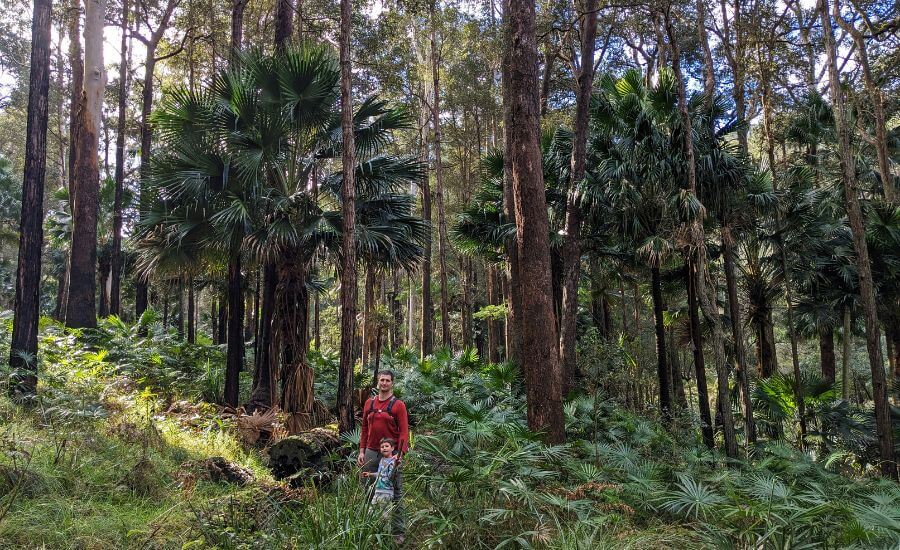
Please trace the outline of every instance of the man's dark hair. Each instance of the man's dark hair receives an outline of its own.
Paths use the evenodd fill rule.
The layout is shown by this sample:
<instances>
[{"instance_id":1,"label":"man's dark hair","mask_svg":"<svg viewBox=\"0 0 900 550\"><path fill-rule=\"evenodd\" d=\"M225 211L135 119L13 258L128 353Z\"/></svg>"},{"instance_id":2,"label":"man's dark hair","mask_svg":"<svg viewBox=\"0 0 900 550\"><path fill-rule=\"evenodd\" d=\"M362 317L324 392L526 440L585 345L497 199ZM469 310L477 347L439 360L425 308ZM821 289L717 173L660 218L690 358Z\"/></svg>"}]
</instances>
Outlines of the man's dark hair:
<instances>
[{"instance_id":1,"label":"man's dark hair","mask_svg":"<svg viewBox=\"0 0 900 550\"><path fill-rule=\"evenodd\" d=\"M394 448L398 447L396 441L392 438L389 437L385 437L380 440L380 444L387 443L388 443Z\"/></svg>"},{"instance_id":2,"label":"man's dark hair","mask_svg":"<svg viewBox=\"0 0 900 550\"><path fill-rule=\"evenodd\" d=\"M386 375L390 377L393 382L394 378L394 372L388 369L384 369L377 372L378 377L383 376L381 375Z\"/></svg>"}]
</instances>

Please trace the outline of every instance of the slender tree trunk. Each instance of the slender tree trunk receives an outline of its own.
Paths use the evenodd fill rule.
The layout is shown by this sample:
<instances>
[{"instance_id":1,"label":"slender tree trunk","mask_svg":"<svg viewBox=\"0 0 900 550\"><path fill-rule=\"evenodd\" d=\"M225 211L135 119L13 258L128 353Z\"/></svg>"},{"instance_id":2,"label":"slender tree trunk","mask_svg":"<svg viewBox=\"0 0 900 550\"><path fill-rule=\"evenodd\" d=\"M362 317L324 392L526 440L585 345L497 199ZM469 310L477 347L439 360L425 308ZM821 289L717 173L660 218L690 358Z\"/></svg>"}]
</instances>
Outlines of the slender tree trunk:
<instances>
[{"instance_id":1,"label":"slender tree trunk","mask_svg":"<svg viewBox=\"0 0 900 550\"><path fill-rule=\"evenodd\" d=\"M842 344L842 399L848 402L849 398L850 372L850 354L852 337L851 330L851 313L849 307L845 306L843 311Z\"/></svg>"},{"instance_id":2,"label":"slender tree trunk","mask_svg":"<svg viewBox=\"0 0 900 550\"><path fill-rule=\"evenodd\" d=\"M152 137L152 130L149 119L152 110L153 96L153 79L155 67L155 46L148 49L145 61L145 70L143 80L141 121L140 126L141 143L140 162L140 191L139 200L140 212L143 213L149 207L147 194L145 190L145 182L149 178ZM135 316L139 319L148 306L148 285L145 279L138 277L135 282Z\"/></svg>"},{"instance_id":3,"label":"slender tree trunk","mask_svg":"<svg viewBox=\"0 0 900 550\"><path fill-rule=\"evenodd\" d=\"M113 315L120 315L120 305L122 261L122 242L124 175L124 158L126 123L126 106L128 86L128 52L129 48L128 35L129 5L128 0L123 0L121 34L122 32L119 78L115 180L111 268L110 311Z\"/></svg>"},{"instance_id":4,"label":"slender tree trunk","mask_svg":"<svg viewBox=\"0 0 900 550\"><path fill-rule=\"evenodd\" d=\"M696 267L692 261L687 261L686 266L686 282L688 298L688 307L690 331L698 399L698 404L702 426L701 427L704 443L710 449L714 448L714 428L710 408L702 336L698 311L698 306L696 276Z\"/></svg>"},{"instance_id":5,"label":"slender tree trunk","mask_svg":"<svg viewBox=\"0 0 900 550\"><path fill-rule=\"evenodd\" d=\"M668 356L666 350L662 297L660 269L654 265L651 269L651 285L656 342L657 362L657 376L659 387L660 410L666 423L671 423L673 416L673 393L672 389L673 381L672 372L668 363Z\"/></svg>"},{"instance_id":6,"label":"slender tree trunk","mask_svg":"<svg viewBox=\"0 0 900 550\"><path fill-rule=\"evenodd\" d=\"M541 81L540 104L540 116L543 117L547 114L550 85L556 59L556 53L551 46L552 37L551 33L547 33L544 40L544 57L543 72ZM596 20L596 15L592 14L594 17Z\"/></svg>"},{"instance_id":7,"label":"slender tree trunk","mask_svg":"<svg viewBox=\"0 0 900 550\"><path fill-rule=\"evenodd\" d=\"M531 430L543 432L547 443L559 444L565 440L562 400L562 373L557 350L558 342L552 298L547 291L551 284L550 264L549 227L541 164L539 107L535 26L535 3L522 0L509 0L504 34L505 72L504 109L511 154L510 163L517 232L516 239L520 274L513 281L520 291L522 318L529 321L522 324L522 364L525 374L528 424Z\"/></svg>"},{"instance_id":8,"label":"slender tree trunk","mask_svg":"<svg viewBox=\"0 0 900 550\"><path fill-rule=\"evenodd\" d=\"M69 60L72 76L70 99L69 124L68 181L68 192L69 212L73 214L77 171L76 161L78 148L79 114L83 89L84 68L82 54L80 24L80 0L72 0L70 8L68 33L69 37ZM55 316L57 320L64 321L67 308L71 247L70 243L59 283Z\"/></svg>"},{"instance_id":9,"label":"slender tree trunk","mask_svg":"<svg viewBox=\"0 0 900 550\"><path fill-rule=\"evenodd\" d=\"M98 294L99 298L98 311L99 318L105 318L109 316L108 287L107 283L109 282L111 267L110 258L105 256L100 256L98 263Z\"/></svg>"},{"instance_id":10,"label":"slender tree trunk","mask_svg":"<svg viewBox=\"0 0 900 550\"><path fill-rule=\"evenodd\" d=\"M105 0L87 0L85 6L85 64L83 106L79 117L80 123L76 164L78 174L75 193L68 297L66 312L66 326L76 328L96 326L97 227L99 203L99 134L105 82L105 71L103 61L103 23L105 15Z\"/></svg>"},{"instance_id":11,"label":"slender tree trunk","mask_svg":"<svg viewBox=\"0 0 900 550\"><path fill-rule=\"evenodd\" d=\"M231 252L231 256L228 266L228 308L226 365L224 395L225 404L231 407L237 407L239 399L239 374L243 370L244 352L243 323L244 313L244 306L242 290L241 255L239 249L235 248Z\"/></svg>"},{"instance_id":12,"label":"slender tree trunk","mask_svg":"<svg viewBox=\"0 0 900 550\"><path fill-rule=\"evenodd\" d=\"M574 382L577 368L576 355L576 339L578 300L578 286L581 270L581 252L580 239L582 215L578 199L578 188L585 174L586 147L593 78L594 53L597 22L597 0L584 0L581 4L581 49L580 64L576 77L577 87L573 145L571 159L571 182L567 197L562 258L563 265L560 334L559 349L563 372L563 393L567 395Z\"/></svg>"},{"instance_id":13,"label":"slender tree trunk","mask_svg":"<svg viewBox=\"0 0 900 550\"><path fill-rule=\"evenodd\" d=\"M28 104L27 111L25 164L22 188L22 205L16 278L15 313L9 361L10 373L9 395L14 398L35 395L37 384L38 325L39 321L41 255L43 243L43 196L46 167L46 141L49 105L49 86L52 10L52 2L48 0L35 0L33 5Z\"/></svg>"},{"instance_id":14,"label":"slender tree trunk","mask_svg":"<svg viewBox=\"0 0 900 550\"><path fill-rule=\"evenodd\" d=\"M187 319L187 341L193 344L196 340L196 328L195 311L196 307L195 300L195 293L193 277L188 278Z\"/></svg>"},{"instance_id":15,"label":"slender tree trunk","mask_svg":"<svg viewBox=\"0 0 900 550\"><path fill-rule=\"evenodd\" d=\"M834 332L833 328L823 325L818 327L819 346L821 371L823 378L833 384L836 379L836 357L834 347Z\"/></svg>"},{"instance_id":16,"label":"slender tree trunk","mask_svg":"<svg viewBox=\"0 0 900 550\"><path fill-rule=\"evenodd\" d=\"M749 375L746 354L740 303L738 299L737 282L734 256L734 241L730 226L724 223L721 227L721 239L729 307L730 311L732 337L734 342L735 362L740 385L744 410L744 417L747 443L753 445L756 441L756 428L753 416L752 394L750 390Z\"/></svg>"},{"instance_id":17,"label":"slender tree trunk","mask_svg":"<svg viewBox=\"0 0 900 550\"><path fill-rule=\"evenodd\" d=\"M365 262L366 272L364 287L364 305L362 335L362 362L363 368L367 367L372 358L371 356L374 346L374 326L372 320L375 307L375 272L374 263L370 262Z\"/></svg>"},{"instance_id":18,"label":"slender tree trunk","mask_svg":"<svg viewBox=\"0 0 900 550\"><path fill-rule=\"evenodd\" d=\"M819 8L828 62L831 97L834 108L839 147L839 154L846 209L857 260L860 297L866 328L866 340L872 377L873 395L882 474L887 477L897 479L898 471L893 452L891 420L888 401L886 376L884 370L876 305L876 298L864 226L858 196L854 159L852 155L844 100L841 89L837 63L837 55L828 7L828 0L819 0Z\"/></svg>"},{"instance_id":19,"label":"slender tree trunk","mask_svg":"<svg viewBox=\"0 0 900 550\"><path fill-rule=\"evenodd\" d=\"M421 265L422 271L422 303L421 326L421 357L424 358L433 353L433 319L434 311L431 293L431 279L432 237L429 236L424 245L424 252ZM427 177L422 179L422 217L430 224L432 220L430 183ZM424 127L425 121L423 120L421 125L420 146L420 158L424 161L427 157L427 145L424 134Z\"/></svg>"},{"instance_id":20,"label":"slender tree trunk","mask_svg":"<svg viewBox=\"0 0 900 550\"><path fill-rule=\"evenodd\" d=\"M431 25L430 34L430 51L433 86L432 121L434 134L433 148L435 159L435 181L436 185L435 202L438 212L438 245L440 288L441 300L440 304L442 336L442 345L448 349L452 348L449 313L449 300L447 284L446 248L447 238L446 220L444 205L444 192L441 150L442 138L440 119L440 74L439 65L440 61L436 38L436 0L431 3L430 12Z\"/></svg>"},{"instance_id":21,"label":"slender tree trunk","mask_svg":"<svg viewBox=\"0 0 900 550\"><path fill-rule=\"evenodd\" d=\"M227 328L228 306L227 293L219 296L218 327L217 343L220 345L227 343Z\"/></svg>"},{"instance_id":22,"label":"slender tree trunk","mask_svg":"<svg viewBox=\"0 0 900 550\"><path fill-rule=\"evenodd\" d=\"M340 37L340 61L341 73L340 86L341 106L343 187L342 192L342 251L340 300L341 304L341 347L338 383L338 416L340 433L352 432L354 426L353 377L354 365L353 344L356 332L357 286L357 271L355 241L355 168L356 164L353 125L351 54L351 0L341 0Z\"/></svg>"},{"instance_id":23,"label":"slender tree trunk","mask_svg":"<svg viewBox=\"0 0 900 550\"><path fill-rule=\"evenodd\" d=\"M263 279L261 293L260 328L259 332L258 353L255 359L253 390L247 408L248 412L261 409L265 410L271 408L275 403L274 399L275 363L272 341L273 321L275 314L275 299L278 280L274 261L267 261L263 267Z\"/></svg>"},{"instance_id":24,"label":"slender tree trunk","mask_svg":"<svg viewBox=\"0 0 900 550\"><path fill-rule=\"evenodd\" d=\"M491 364L500 362L499 348L500 330L499 321L492 319L487 319L488 337L488 360ZM498 289L497 272L495 267L489 264L487 267L487 300L489 305L499 305L497 294Z\"/></svg>"}]
</instances>

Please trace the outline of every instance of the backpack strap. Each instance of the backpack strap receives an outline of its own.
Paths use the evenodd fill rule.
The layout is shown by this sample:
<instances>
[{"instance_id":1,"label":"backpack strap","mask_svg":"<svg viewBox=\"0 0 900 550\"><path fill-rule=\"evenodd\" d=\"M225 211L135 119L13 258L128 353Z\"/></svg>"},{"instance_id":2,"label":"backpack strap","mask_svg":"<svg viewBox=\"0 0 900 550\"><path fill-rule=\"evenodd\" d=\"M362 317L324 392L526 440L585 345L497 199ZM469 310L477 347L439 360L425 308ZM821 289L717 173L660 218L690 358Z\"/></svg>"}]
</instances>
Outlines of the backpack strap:
<instances>
[{"instance_id":1,"label":"backpack strap","mask_svg":"<svg viewBox=\"0 0 900 550\"><path fill-rule=\"evenodd\" d=\"M392 408L397 399L395 396L391 396L387 406L384 410L384 412L388 413L394 421L395 425L399 431L399 424L396 417L392 412ZM366 416L373 413L378 412L378 411L375 407L376 397L371 397L369 403L370 401L370 407L366 412Z\"/></svg>"}]
</instances>

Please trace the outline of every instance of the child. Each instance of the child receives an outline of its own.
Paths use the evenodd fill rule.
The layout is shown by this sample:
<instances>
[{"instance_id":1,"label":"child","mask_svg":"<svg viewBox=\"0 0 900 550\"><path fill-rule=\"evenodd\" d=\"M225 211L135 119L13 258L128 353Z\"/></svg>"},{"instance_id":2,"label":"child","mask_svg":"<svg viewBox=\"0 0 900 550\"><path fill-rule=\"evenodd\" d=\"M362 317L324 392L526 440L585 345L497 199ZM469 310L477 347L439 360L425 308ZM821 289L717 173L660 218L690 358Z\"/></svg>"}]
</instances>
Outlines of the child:
<instances>
[{"instance_id":1,"label":"child","mask_svg":"<svg viewBox=\"0 0 900 550\"><path fill-rule=\"evenodd\" d=\"M373 504L380 503L392 503L394 495L394 483L396 467L396 458L393 453L396 447L396 440L386 437L381 439L380 444L380 453L382 458L380 459L377 472L362 472L363 477L370 477L375 476L375 489L372 501Z\"/></svg>"}]
</instances>

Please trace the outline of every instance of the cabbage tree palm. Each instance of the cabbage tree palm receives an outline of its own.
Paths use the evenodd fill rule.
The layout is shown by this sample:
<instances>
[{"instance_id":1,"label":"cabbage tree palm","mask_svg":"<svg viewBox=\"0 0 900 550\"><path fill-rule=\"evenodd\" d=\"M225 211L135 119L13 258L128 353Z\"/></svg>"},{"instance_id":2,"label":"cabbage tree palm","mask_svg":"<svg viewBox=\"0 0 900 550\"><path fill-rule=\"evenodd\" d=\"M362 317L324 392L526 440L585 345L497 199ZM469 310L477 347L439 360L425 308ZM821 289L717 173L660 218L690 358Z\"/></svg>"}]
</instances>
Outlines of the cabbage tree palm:
<instances>
[{"instance_id":1,"label":"cabbage tree palm","mask_svg":"<svg viewBox=\"0 0 900 550\"><path fill-rule=\"evenodd\" d=\"M674 130L678 123L678 113L675 107L675 83L671 72L662 70L657 85L646 86L639 71L632 70L617 79L607 75L600 80L591 115L591 129L588 145L588 174L583 184L582 194L591 208L605 211L618 234L626 241L632 243L635 254L649 266L656 338L660 409L664 416L671 417L673 402L673 378L667 355L664 324L661 269L666 261L676 250L675 232L680 219L696 211L698 205L678 188L676 175L679 169L675 160L675 152L680 150L680 138ZM705 441L712 446L712 422L709 407L704 369L697 368L698 394Z\"/></svg>"},{"instance_id":2,"label":"cabbage tree palm","mask_svg":"<svg viewBox=\"0 0 900 550\"><path fill-rule=\"evenodd\" d=\"M318 248L340 249L340 230L332 222L339 204L317 193L316 168L340 154L341 142L337 111L337 66L329 49L301 44L273 57L254 52L244 53L232 68L222 73L209 88L195 92L180 90L169 94L154 117L164 146L152 172L153 208L146 214L138 244L142 252L141 268L146 274L169 265L229 263L229 314L240 328L240 262L253 261L266 265L262 318L264 322L252 404L266 407L279 403L289 414L289 428L298 429L320 420L322 411L314 411L311 369L306 365L308 273L312 257ZM357 211L380 212L379 223L367 228L378 250L388 248L385 257L404 255L406 265L414 264L416 247L400 240L422 238L421 223L415 231L399 229L413 224L410 200L393 193L422 175L416 162L376 154L389 140L390 131L408 123L403 113L373 99L360 105L355 116L357 147L361 160L357 169L358 186L369 190ZM237 371L229 361L226 378L233 381L225 402L237 403ZM229 335L229 356L243 357L240 332L235 339ZM275 392L280 380L282 392Z\"/></svg>"}]
</instances>

